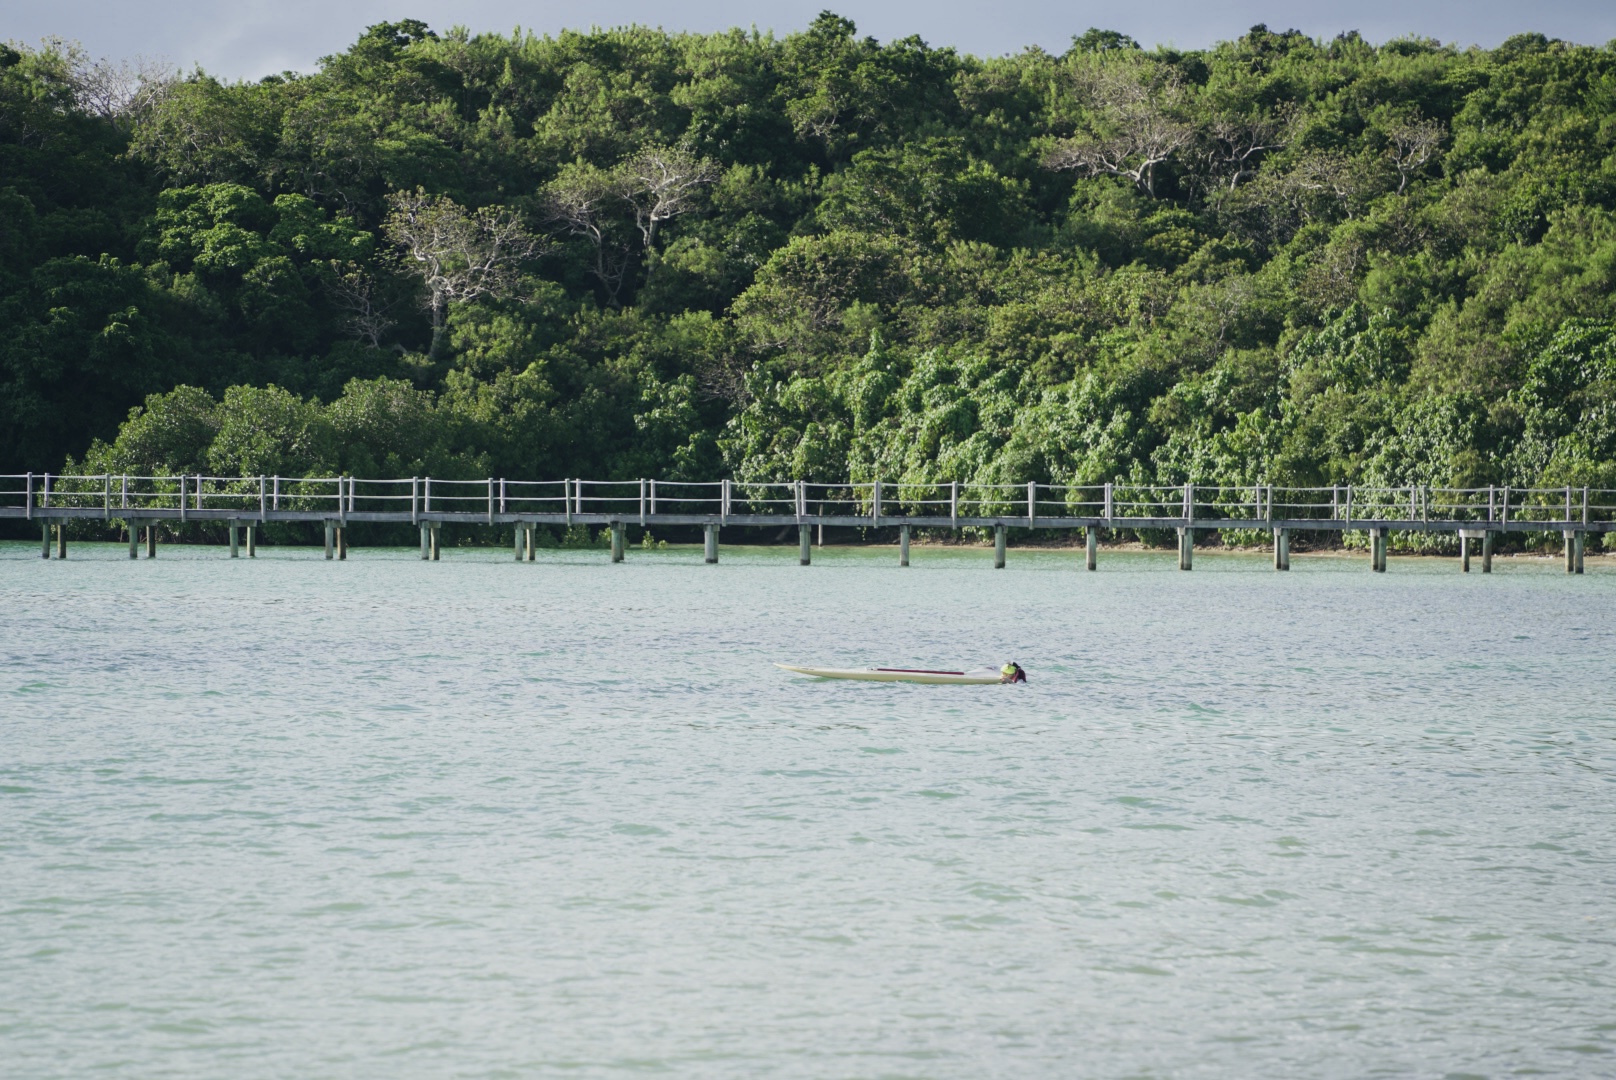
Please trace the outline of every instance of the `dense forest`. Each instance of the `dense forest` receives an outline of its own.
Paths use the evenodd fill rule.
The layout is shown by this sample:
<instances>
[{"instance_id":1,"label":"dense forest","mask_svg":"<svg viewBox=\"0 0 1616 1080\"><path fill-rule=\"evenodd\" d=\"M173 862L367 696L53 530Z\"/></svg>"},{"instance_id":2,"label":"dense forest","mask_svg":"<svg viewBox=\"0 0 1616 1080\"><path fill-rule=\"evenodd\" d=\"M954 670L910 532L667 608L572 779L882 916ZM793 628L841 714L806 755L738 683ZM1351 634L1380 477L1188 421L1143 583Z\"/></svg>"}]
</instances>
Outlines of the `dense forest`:
<instances>
[{"instance_id":1,"label":"dense forest","mask_svg":"<svg viewBox=\"0 0 1616 1080\"><path fill-rule=\"evenodd\" d=\"M556 477L1011 482L1616 485L1616 52L1523 34L1490 51L1408 38L1376 46L1351 33L1326 42L1260 27L1207 51L1145 50L1118 33L1090 30L1063 52L979 59L910 38L881 44L829 12L800 34L670 34L641 27L539 37L433 31L415 20L377 25L313 72L235 83L92 62L69 43L0 47L0 470Z\"/></svg>"}]
</instances>

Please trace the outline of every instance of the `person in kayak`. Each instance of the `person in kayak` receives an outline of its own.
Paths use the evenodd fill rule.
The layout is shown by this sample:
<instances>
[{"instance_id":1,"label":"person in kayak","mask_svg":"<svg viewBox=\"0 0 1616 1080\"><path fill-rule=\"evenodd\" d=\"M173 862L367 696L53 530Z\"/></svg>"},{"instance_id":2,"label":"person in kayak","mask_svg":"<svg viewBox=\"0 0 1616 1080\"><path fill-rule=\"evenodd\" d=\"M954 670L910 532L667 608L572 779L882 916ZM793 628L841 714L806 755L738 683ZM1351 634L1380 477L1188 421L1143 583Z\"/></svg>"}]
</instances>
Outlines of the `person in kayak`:
<instances>
[{"instance_id":1,"label":"person in kayak","mask_svg":"<svg viewBox=\"0 0 1616 1080\"><path fill-rule=\"evenodd\" d=\"M1018 663L1011 661L1004 664L1000 670L1001 678L1001 683L1023 683L1027 681L1025 672Z\"/></svg>"}]
</instances>

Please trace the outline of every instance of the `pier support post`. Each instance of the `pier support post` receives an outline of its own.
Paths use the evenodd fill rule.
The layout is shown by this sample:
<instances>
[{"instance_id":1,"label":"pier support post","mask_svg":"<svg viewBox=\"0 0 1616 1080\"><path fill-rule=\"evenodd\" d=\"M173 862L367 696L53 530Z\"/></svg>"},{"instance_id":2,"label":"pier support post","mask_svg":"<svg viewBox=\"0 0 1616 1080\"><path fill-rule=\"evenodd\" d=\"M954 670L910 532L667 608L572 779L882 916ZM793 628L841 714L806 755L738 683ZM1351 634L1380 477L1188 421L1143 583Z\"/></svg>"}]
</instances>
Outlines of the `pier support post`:
<instances>
[{"instance_id":1,"label":"pier support post","mask_svg":"<svg viewBox=\"0 0 1616 1080\"><path fill-rule=\"evenodd\" d=\"M1273 530L1274 540L1274 570L1279 571L1286 571L1290 570L1289 557L1289 529L1277 528Z\"/></svg>"},{"instance_id":2,"label":"pier support post","mask_svg":"<svg viewBox=\"0 0 1616 1080\"><path fill-rule=\"evenodd\" d=\"M1178 530L1179 544L1179 570L1184 571L1190 571L1193 567L1193 555L1194 529L1181 526Z\"/></svg>"},{"instance_id":3,"label":"pier support post","mask_svg":"<svg viewBox=\"0 0 1616 1080\"><path fill-rule=\"evenodd\" d=\"M67 537L65 529L65 521L61 521L56 525L57 547L57 559L67 559Z\"/></svg>"},{"instance_id":4,"label":"pier support post","mask_svg":"<svg viewBox=\"0 0 1616 1080\"><path fill-rule=\"evenodd\" d=\"M157 532L155 522L149 522L146 528L146 554L148 559L152 559L156 557L157 551Z\"/></svg>"},{"instance_id":5,"label":"pier support post","mask_svg":"<svg viewBox=\"0 0 1616 1080\"><path fill-rule=\"evenodd\" d=\"M1563 533L1565 552L1565 569L1567 574L1582 574L1584 570L1584 533L1580 531L1572 531L1568 530Z\"/></svg>"},{"instance_id":6,"label":"pier support post","mask_svg":"<svg viewBox=\"0 0 1616 1080\"><path fill-rule=\"evenodd\" d=\"M529 523L526 530L526 561L531 562L536 561L536 533L537 527L536 523Z\"/></svg>"},{"instance_id":7,"label":"pier support post","mask_svg":"<svg viewBox=\"0 0 1616 1080\"><path fill-rule=\"evenodd\" d=\"M620 522L614 522L611 526L611 562L620 563L624 561L625 553L625 547L624 524Z\"/></svg>"},{"instance_id":8,"label":"pier support post","mask_svg":"<svg viewBox=\"0 0 1616 1080\"><path fill-rule=\"evenodd\" d=\"M41 558L48 560L50 556L51 528L50 524L48 520L41 520L42 540Z\"/></svg>"},{"instance_id":9,"label":"pier support post","mask_svg":"<svg viewBox=\"0 0 1616 1080\"><path fill-rule=\"evenodd\" d=\"M1085 528L1086 538L1086 570L1092 572L1097 570L1098 528L1092 525Z\"/></svg>"},{"instance_id":10,"label":"pier support post","mask_svg":"<svg viewBox=\"0 0 1616 1080\"><path fill-rule=\"evenodd\" d=\"M994 565L995 569L1001 569L1005 567L1006 559L1006 534L1007 530L1005 524L996 524L995 529L995 548Z\"/></svg>"},{"instance_id":11,"label":"pier support post","mask_svg":"<svg viewBox=\"0 0 1616 1080\"><path fill-rule=\"evenodd\" d=\"M332 521L327 519L324 524L324 556L327 561L334 559L335 534L335 527Z\"/></svg>"},{"instance_id":12,"label":"pier support post","mask_svg":"<svg viewBox=\"0 0 1616 1080\"><path fill-rule=\"evenodd\" d=\"M239 523L233 519L228 526L230 558L234 559L239 558Z\"/></svg>"},{"instance_id":13,"label":"pier support post","mask_svg":"<svg viewBox=\"0 0 1616 1080\"><path fill-rule=\"evenodd\" d=\"M440 526L439 522L434 521L430 525L430 531L429 535L430 543L430 555L431 561L439 561L441 548Z\"/></svg>"},{"instance_id":14,"label":"pier support post","mask_svg":"<svg viewBox=\"0 0 1616 1080\"><path fill-rule=\"evenodd\" d=\"M799 526L799 566L811 566L812 532L812 526L805 524Z\"/></svg>"},{"instance_id":15,"label":"pier support post","mask_svg":"<svg viewBox=\"0 0 1616 1080\"><path fill-rule=\"evenodd\" d=\"M336 529L337 557L340 560L345 560L347 555L348 549L345 526L340 526Z\"/></svg>"},{"instance_id":16,"label":"pier support post","mask_svg":"<svg viewBox=\"0 0 1616 1080\"><path fill-rule=\"evenodd\" d=\"M424 522L419 525L420 531L420 557L422 561L427 561L430 557L430 524Z\"/></svg>"},{"instance_id":17,"label":"pier support post","mask_svg":"<svg viewBox=\"0 0 1616 1080\"><path fill-rule=\"evenodd\" d=\"M909 524L902 524L900 528L899 553L899 567L908 567L910 550L910 528Z\"/></svg>"},{"instance_id":18,"label":"pier support post","mask_svg":"<svg viewBox=\"0 0 1616 1080\"><path fill-rule=\"evenodd\" d=\"M245 527L246 537L246 554L249 559L256 558L256 526L249 524Z\"/></svg>"},{"instance_id":19,"label":"pier support post","mask_svg":"<svg viewBox=\"0 0 1616 1080\"><path fill-rule=\"evenodd\" d=\"M709 522L705 527L704 559L707 564L716 564L718 560L718 525Z\"/></svg>"},{"instance_id":20,"label":"pier support post","mask_svg":"<svg viewBox=\"0 0 1616 1080\"><path fill-rule=\"evenodd\" d=\"M1388 529L1378 527L1369 529L1371 541L1372 568L1374 572L1385 573L1387 566L1387 543Z\"/></svg>"},{"instance_id":21,"label":"pier support post","mask_svg":"<svg viewBox=\"0 0 1616 1080\"><path fill-rule=\"evenodd\" d=\"M138 559L139 540L139 529L133 520L127 522L128 542L128 556L130 560L134 560Z\"/></svg>"},{"instance_id":22,"label":"pier support post","mask_svg":"<svg viewBox=\"0 0 1616 1080\"><path fill-rule=\"evenodd\" d=\"M524 553L524 542L525 526L521 523L516 523L513 529L513 537L514 561L522 561Z\"/></svg>"},{"instance_id":23,"label":"pier support post","mask_svg":"<svg viewBox=\"0 0 1616 1080\"><path fill-rule=\"evenodd\" d=\"M1484 529L1461 529L1459 533L1461 565L1462 572L1469 573L1471 558L1474 550L1473 542L1480 540L1482 545L1482 573L1491 573L1492 532Z\"/></svg>"}]
</instances>

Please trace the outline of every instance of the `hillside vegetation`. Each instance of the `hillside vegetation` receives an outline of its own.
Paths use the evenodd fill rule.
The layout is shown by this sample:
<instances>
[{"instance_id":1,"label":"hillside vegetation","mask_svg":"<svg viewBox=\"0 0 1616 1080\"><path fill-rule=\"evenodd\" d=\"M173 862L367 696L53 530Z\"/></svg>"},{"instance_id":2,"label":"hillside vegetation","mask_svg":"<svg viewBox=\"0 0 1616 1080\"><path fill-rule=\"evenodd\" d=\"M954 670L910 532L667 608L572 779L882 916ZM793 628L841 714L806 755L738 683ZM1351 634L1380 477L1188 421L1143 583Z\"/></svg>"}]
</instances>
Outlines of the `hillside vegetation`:
<instances>
[{"instance_id":1,"label":"hillside vegetation","mask_svg":"<svg viewBox=\"0 0 1616 1080\"><path fill-rule=\"evenodd\" d=\"M1110 481L1616 486L1616 52L1523 34L1488 52L1405 38L1376 47L1351 34L1326 42L1260 28L1205 52L1144 51L1119 34L1090 30L1065 51L980 60L912 38L880 44L829 12L800 34L670 34L642 28L518 37L382 23L313 72L228 84L202 73L171 80L93 64L71 46L6 47L0 63L0 461L4 470L395 475L1094 483Z\"/></svg>"}]
</instances>

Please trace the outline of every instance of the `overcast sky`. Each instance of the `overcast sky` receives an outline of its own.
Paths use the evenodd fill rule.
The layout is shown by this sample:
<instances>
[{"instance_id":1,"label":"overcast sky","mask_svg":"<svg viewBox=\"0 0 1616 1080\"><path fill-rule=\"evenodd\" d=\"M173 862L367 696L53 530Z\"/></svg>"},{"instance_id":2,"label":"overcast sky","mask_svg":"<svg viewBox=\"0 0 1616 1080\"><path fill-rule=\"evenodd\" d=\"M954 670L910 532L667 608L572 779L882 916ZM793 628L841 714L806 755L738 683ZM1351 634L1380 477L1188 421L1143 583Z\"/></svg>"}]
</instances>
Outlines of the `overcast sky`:
<instances>
[{"instance_id":1,"label":"overcast sky","mask_svg":"<svg viewBox=\"0 0 1616 1080\"><path fill-rule=\"evenodd\" d=\"M1375 43L1410 34L1458 43L1491 46L1516 33L1531 30L1585 44L1602 45L1616 38L1616 0L1363 0L1353 3L1330 0L1232 0L1159 0L1121 4L1076 0L876 0L780 0L767 4L737 0L687 0L678 4L636 0L597 0L590 4L509 0L25 0L9 0L0 21L0 37L32 44L49 35L78 40L95 56L160 58L185 69L197 65L226 78L253 78L283 70L311 71L321 56L345 49L370 23L414 17L440 30L461 23L476 31L509 31L517 26L540 33L638 23L674 30L712 31L738 25L785 33L804 28L825 6L857 22L860 32L885 40L917 34L933 45L947 45L981 56L1006 54L1034 44L1058 52L1090 25L1121 31L1148 45L1169 44L1192 49L1236 37L1255 24L1298 29L1319 38L1355 29Z\"/></svg>"}]
</instances>

